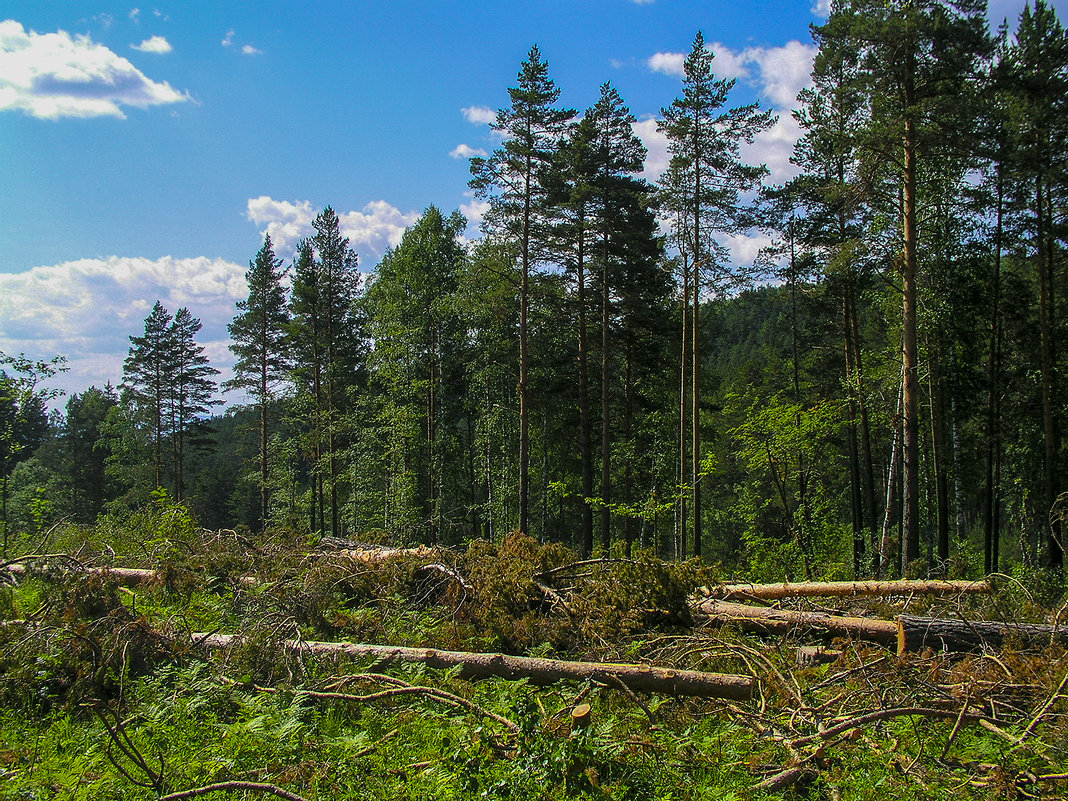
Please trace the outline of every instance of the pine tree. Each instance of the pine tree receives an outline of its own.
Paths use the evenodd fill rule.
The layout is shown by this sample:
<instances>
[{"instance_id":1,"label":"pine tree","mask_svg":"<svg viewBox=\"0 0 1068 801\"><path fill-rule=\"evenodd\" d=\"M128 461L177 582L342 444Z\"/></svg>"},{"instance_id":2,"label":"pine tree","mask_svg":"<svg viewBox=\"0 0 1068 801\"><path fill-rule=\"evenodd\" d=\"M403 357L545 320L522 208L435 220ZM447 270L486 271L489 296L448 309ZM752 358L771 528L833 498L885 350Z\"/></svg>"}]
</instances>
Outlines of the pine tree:
<instances>
[{"instance_id":1,"label":"pine tree","mask_svg":"<svg viewBox=\"0 0 1068 801\"><path fill-rule=\"evenodd\" d=\"M1042 0L1035 0L1033 11L1030 4L1022 11L1015 40L1008 48L1002 64L1010 109L1008 125L1014 152L1009 190L1018 210L1013 214L1015 225L1027 247L1037 285L1040 350L1039 362L1043 452L1042 484L1043 526L1046 530L1048 564L1056 569L1063 568L1063 548L1059 521L1049 517L1063 483L1062 405L1056 399L1064 392L1059 377L1064 367L1059 363L1058 310L1058 271L1063 269L1066 240L1063 211L1068 199L1068 34L1054 10Z\"/></svg>"},{"instance_id":2,"label":"pine tree","mask_svg":"<svg viewBox=\"0 0 1068 801\"><path fill-rule=\"evenodd\" d=\"M205 445L204 436L209 430L204 419L219 401L213 399L217 385L211 377L220 372L211 366L202 346L196 343L196 336L202 328L201 321L190 313L188 308L182 307L175 314L171 327L169 338L172 349L169 360L171 370L168 398L174 467L176 501L182 501L186 494L186 466L189 446Z\"/></svg>"},{"instance_id":3,"label":"pine tree","mask_svg":"<svg viewBox=\"0 0 1068 801\"><path fill-rule=\"evenodd\" d=\"M467 222L457 212L447 218L433 205L405 233L399 245L385 254L366 296L369 333L375 348L369 358L374 385L384 393L394 425L389 437L403 440L395 450L403 454L401 469L406 466L416 473L412 488L416 496L412 500L429 544L436 544L443 531L448 496L454 495L454 487L446 486L446 458L457 455L449 442L458 417L465 344L456 293L466 256L458 238Z\"/></svg>"},{"instance_id":4,"label":"pine tree","mask_svg":"<svg viewBox=\"0 0 1068 801\"><path fill-rule=\"evenodd\" d=\"M705 281L713 293L725 292L735 280L725 248L714 239L715 235L740 231L748 222L739 203L740 194L757 186L767 168L743 164L738 153L743 142L751 143L757 134L772 124L771 112L760 112L757 103L723 110L735 81L715 78L712 68L713 57L699 30L684 64L684 93L663 110L658 129L669 138L670 168L661 182L665 210L680 222L675 237L693 272L691 318L692 481L694 526L693 546L695 555L701 555L701 493L700 344L698 316Z\"/></svg>"},{"instance_id":5,"label":"pine tree","mask_svg":"<svg viewBox=\"0 0 1068 801\"><path fill-rule=\"evenodd\" d=\"M173 361L174 351L172 336L173 317L158 299L144 322L144 333L140 336L130 336L131 348L124 362L122 386L129 394L134 403L147 418L151 434L155 487L163 487L164 473L163 451L165 438L169 432L167 413L174 367Z\"/></svg>"},{"instance_id":6,"label":"pine tree","mask_svg":"<svg viewBox=\"0 0 1068 801\"><path fill-rule=\"evenodd\" d=\"M251 394L259 411L259 445L260 507L261 521L265 526L270 517L271 458L268 451L270 426L269 411L275 399L278 386L287 379L291 365L287 334L289 319L286 292L280 281L285 273L281 270L282 260L275 256L269 235L245 275L249 288L248 298L237 303L239 312L228 326L232 341L230 348L237 358L234 368L235 377L224 384L224 389L245 389Z\"/></svg>"},{"instance_id":7,"label":"pine tree","mask_svg":"<svg viewBox=\"0 0 1068 801\"><path fill-rule=\"evenodd\" d=\"M902 556L903 566L920 557L920 403L918 319L921 271L920 248L923 177L962 163L959 157L974 123L969 117L967 84L979 75L979 61L989 47L982 0L893 0L846 0L837 4L825 25L816 30L822 47L859 55L859 67L846 88L865 96L870 103L867 119L857 132L861 173L870 193L884 193L880 204L887 210L900 208L899 269L902 310L901 324L903 449Z\"/></svg>"},{"instance_id":8,"label":"pine tree","mask_svg":"<svg viewBox=\"0 0 1068 801\"><path fill-rule=\"evenodd\" d=\"M314 423L309 444L313 473L312 530L326 532L326 496L329 492L330 530L336 537L341 534L338 455L341 448L339 431L349 398L349 389L356 383L362 356L362 326L355 315L355 305L361 289L357 257L340 231L340 221L333 209L327 206L313 221L315 235L298 246L290 308L292 319L290 328L294 350L295 375L299 384L311 398L296 398L298 405L308 399L312 406Z\"/></svg>"},{"instance_id":9,"label":"pine tree","mask_svg":"<svg viewBox=\"0 0 1068 801\"><path fill-rule=\"evenodd\" d=\"M534 46L521 66L516 87L509 89L510 107L499 110L492 129L504 138L502 146L487 158L474 158L471 162L471 186L479 197L488 197L492 205L484 223L486 228L515 244L519 254L519 370L518 389L519 411L519 530L529 533L530 405L528 334L531 271L549 257L549 238L545 223L550 210L546 208L547 190L544 180L568 123L574 116L574 110L555 108L560 91L548 76L548 65L542 59L538 47Z\"/></svg>"}]
</instances>

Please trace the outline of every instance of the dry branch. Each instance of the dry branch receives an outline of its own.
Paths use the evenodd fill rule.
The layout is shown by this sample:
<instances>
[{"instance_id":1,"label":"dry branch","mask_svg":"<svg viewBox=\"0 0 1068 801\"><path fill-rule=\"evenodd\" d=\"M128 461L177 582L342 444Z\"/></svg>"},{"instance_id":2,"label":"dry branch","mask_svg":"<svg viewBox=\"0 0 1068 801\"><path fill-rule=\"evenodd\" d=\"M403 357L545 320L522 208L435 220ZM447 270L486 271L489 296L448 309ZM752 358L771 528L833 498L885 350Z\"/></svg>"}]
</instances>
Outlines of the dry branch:
<instances>
[{"instance_id":1,"label":"dry branch","mask_svg":"<svg viewBox=\"0 0 1068 801\"><path fill-rule=\"evenodd\" d=\"M562 680L587 681L614 684L617 680L634 690L672 695L685 695L746 700L752 696L753 682L751 677L666 668L657 666L604 663L589 663L507 655L496 653L475 653L395 646L368 645L343 642L308 642L288 640L281 645L289 651L333 658L374 659L377 663L415 662L440 671L459 667L462 678L481 678L498 677L512 680L527 679L532 683L542 685ZM209 649L224 649L244 642L240 636L222 634L193 634L193 640Z\"/></svg>"},{"instance_id":2,"label":"dry branch","mask_svg":"<svg viewBox=\"0 0 1068 801\"><path fill-rule=\"evenodd\" d=\"M753 630L773 634L791 634L800 630L815 629L832 636L849 637L883 643L897 642L898 626L894 621L834 615L824 613L771 609L715 600L701 602L694 611L716 625L736 625L745 630Z\"/></svg>"},{"instance_id":3,"label":"dry branch","mask_svg":"<svg viewBox=\"0 0 1068 801\"><path fill-rule=\"evenodd\" d=\"M750 599L773 600L796 597L901 596L916 594L938 594L989 593L993 590L990 582L985 579L974 581L920 580L811 582L760 584L739 583L697 588L698 597L724 600Z\"/></svg>"},{"instance_id":4,"label":"dry branch","mask_svg":"<svg viewBox=\"0 0 1068 801\"><path fill-rule=\"evenodd\" d=\"M226 781L182 791L171 793L160 797L159 801L179 801L216 792L228 791L250 791L273 795L291 801L307 801L303 797L271 784L242 781Z\"/></svg>"}]
</instances>

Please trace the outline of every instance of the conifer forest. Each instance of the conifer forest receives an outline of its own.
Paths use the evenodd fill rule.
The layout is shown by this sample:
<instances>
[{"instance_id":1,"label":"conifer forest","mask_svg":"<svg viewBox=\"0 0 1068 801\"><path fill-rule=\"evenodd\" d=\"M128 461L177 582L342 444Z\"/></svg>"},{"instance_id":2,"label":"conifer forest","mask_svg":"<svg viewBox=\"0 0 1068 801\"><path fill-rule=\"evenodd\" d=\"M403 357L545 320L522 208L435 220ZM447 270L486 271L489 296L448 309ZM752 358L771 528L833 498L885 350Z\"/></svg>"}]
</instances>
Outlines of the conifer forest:
<instances>
[{"instance_id":1,"label":"conifer forest","mask_svg":"<svg viewBox=\"0 0 1068 801\"><path fill-rule=\"evenodd\" d=\"M489 207L473 240L462 214L430 206L376 265L359 260L329 206L287 260L267 237L248 261L247 291L229 326L235 371L225 382L199 342L197 308L152 307L113 383L60 398L48 382L66 362L0 354L0 564L0 798L188 798L216 793L238 798L1057 798L1068 790L1068 669L1064 566L1068 508L1068 32L1044 0L1026 7L1014 33L991 29L983 0L840 0L812 33L818 52L798 113L797 178L769 186L765 165L745 163L745 146L776 122L758 103L738 105L701 31L691 42L680 96L665 99L657 123L671 160L655 184L642 177L647 155L624 97L608 82L591 108L567 108L546 54L532 46L492 123L497 149L470 159L470 190ZM726 241L761 234L771 241L750 265L733 263Z\"/></svg>"}]
</instances>

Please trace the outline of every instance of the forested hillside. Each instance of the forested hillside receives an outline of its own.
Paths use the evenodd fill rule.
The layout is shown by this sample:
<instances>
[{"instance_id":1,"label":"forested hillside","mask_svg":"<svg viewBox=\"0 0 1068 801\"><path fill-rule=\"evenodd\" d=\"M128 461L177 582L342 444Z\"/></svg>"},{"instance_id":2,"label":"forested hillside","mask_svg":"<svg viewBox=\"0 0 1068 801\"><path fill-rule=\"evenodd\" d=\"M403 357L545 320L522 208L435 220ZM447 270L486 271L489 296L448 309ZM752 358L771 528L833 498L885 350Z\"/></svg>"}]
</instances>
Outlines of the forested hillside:
<instances>
[{"instance_id":1,"label":"forested hillside","mask_svg":"<svg viewBox=\"0 0 1068 801\"><path fill-rule=\"evenodd\" d=\"M1016 34L989 30L983 2L885 4L842 2L814 35L819 51L798 118L804 132L793 157L802 174L784 186L764 186L765 168L744 162L744 145L775 121L755 104L737 106L700 32L685 63L683 93L666 101L658 125L669 143L670 165L654 185L641 178L646 154L625 101L608 82L591 109L565 108L542 53L532 48L494 121L498 150L471 160L471 189L488 204L479 240L464 239L465 219L430 206L378 265L360 264L328 206L290 263L276 256L269 236L248 264L248 298L237 306L230 329L237 373L222 387L199 343L196 309L156 307L132 336L129 357L113 386L88 388L47 414L47 374L63 365L5 361L2 471L4 540L9 548L60 520L81 524L139 509L161 488L210 528L274 529L409 545L494 541L515 530L591 553L648 548L669 559L693 555L765 579L992 572L1015 565L1060 567L1065 460L1066 179L1068 166L1068 38L1054 11L1040 1L1023 12ZM733 263L725 241L764 233L775 240L752 265ZM226 391L226 412L212 414Z\"/></svg>"}]
</instances>

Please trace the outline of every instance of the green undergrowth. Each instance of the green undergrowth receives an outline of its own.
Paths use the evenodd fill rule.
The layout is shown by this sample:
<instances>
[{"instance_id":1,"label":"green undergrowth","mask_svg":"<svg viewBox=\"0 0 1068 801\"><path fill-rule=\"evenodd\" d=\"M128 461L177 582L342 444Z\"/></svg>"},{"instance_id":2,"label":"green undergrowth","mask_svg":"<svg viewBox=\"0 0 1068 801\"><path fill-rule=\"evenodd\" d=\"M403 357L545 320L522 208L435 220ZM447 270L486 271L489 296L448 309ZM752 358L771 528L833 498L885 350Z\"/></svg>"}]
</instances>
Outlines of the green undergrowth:
<instances>
[{"instance_id":1,"label":"green undergrowth","mask_svg":"<svg viewBox=\"0 0 1068 801\"><path fill-rule=\"evenodd\" d=\"M27 575L0 590L0 629L0 799L148 799L221 781L268 782L309 799L902 799L1058 797L1068 784L1051 777L1068 771L1067 655L1059 648L956 658L928 653L900 658L883 648L838 642L822 665L798 664L795 640L696 628L687 599L696 587L716 583L717 574L694 563L665 564L647 554L583 564L572 551L517 536L456 551L419 552L367 564L336 556L281 531L256 540L242 532L201 532L185 511L161 499L144 514L86 529L56 530ZM563 682L544 687L500 679L465 681L453 672L322 659L281 647L292 639L369 642L602 661L629 661L756 676L757 696L748 702L638 695L619 687ZM1037 581L1005 576L994 596L907 600L909 613L1041 621L1051 613ZM85 566L153 567L157 579L132 589ZM931 714L892 714L822 738L820 732L874 711L926 708ZM241 645L207 653L194 640L212 631L242 634ZM883 601L844 606L844 611L890 615L903 609ZM795 765L800 774L770 793L758 785ZM964 704L997 721L994 731L959 713ZM588 727L573 726L571 711L584 702L593 708ZM428 689L382 696L399 682ZM441 701L441 690L463 700L462 706ZM229 798L266 797L234 791Z\"/></svg>"}]
</instances>

